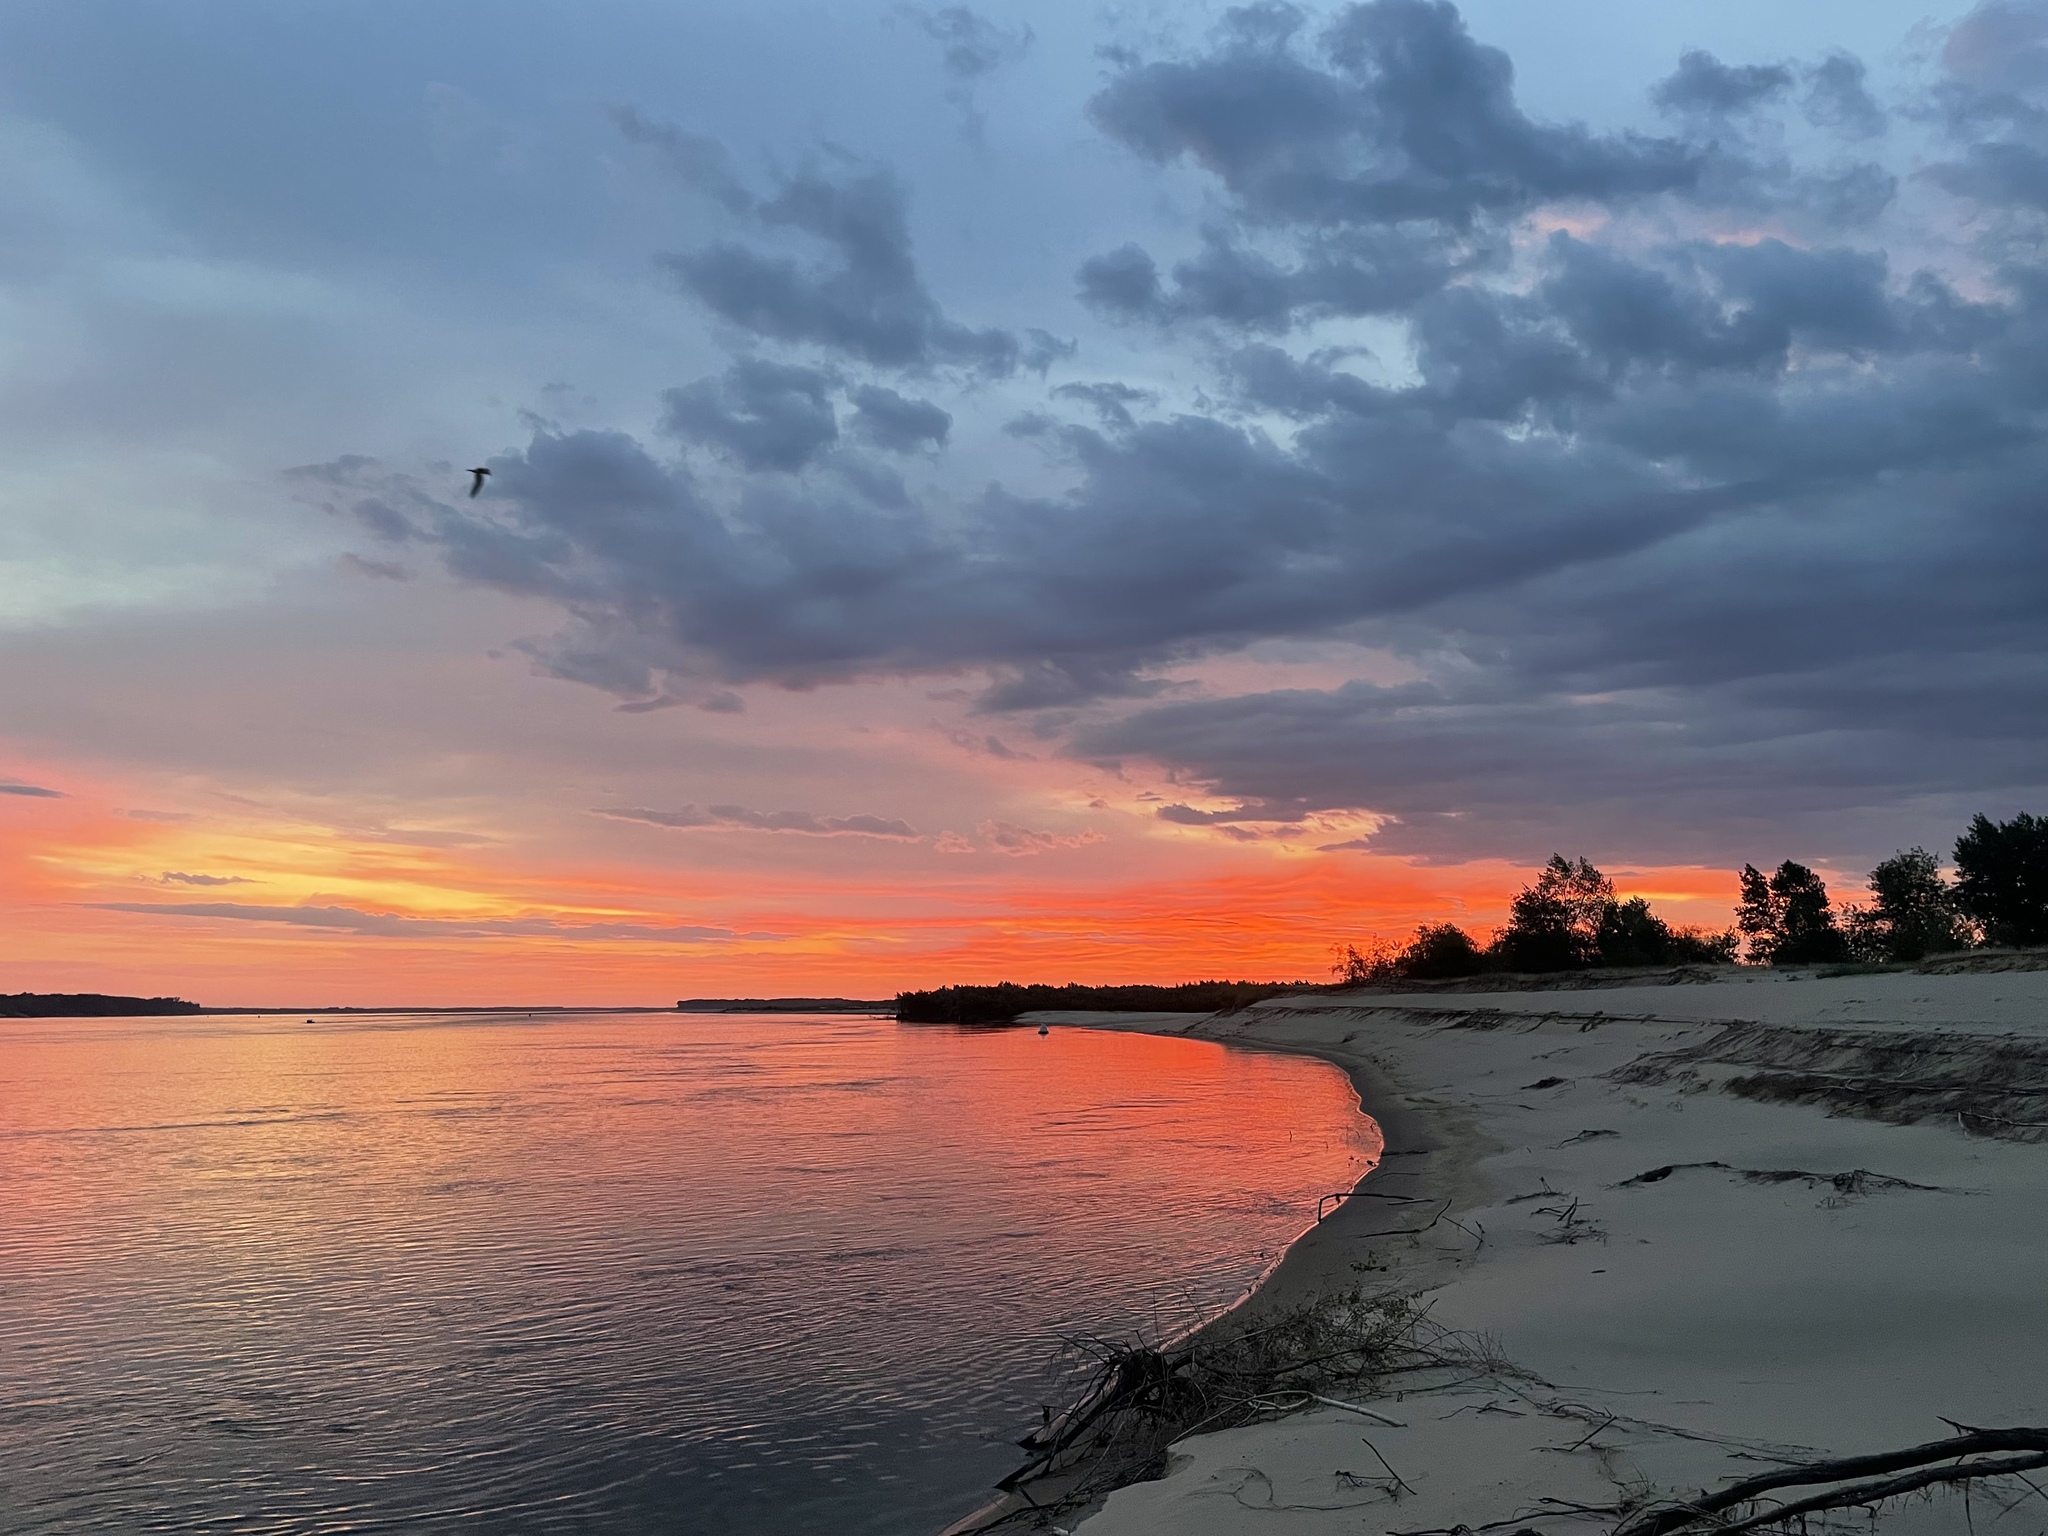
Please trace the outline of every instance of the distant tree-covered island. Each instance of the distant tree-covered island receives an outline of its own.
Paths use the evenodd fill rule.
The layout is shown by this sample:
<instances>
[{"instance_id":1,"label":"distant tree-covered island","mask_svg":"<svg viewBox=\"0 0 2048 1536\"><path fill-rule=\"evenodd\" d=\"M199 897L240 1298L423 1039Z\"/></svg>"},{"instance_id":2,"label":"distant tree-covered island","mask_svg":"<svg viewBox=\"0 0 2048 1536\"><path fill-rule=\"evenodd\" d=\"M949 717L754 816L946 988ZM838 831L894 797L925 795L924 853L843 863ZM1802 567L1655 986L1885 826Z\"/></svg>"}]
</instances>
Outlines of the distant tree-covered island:
<instances>
[{"instance_id":1,"label":"distant tree-covered island","mask_svg":"<svg viewBox=\"0 0 2048 1536\"><path fill-rule=\"evenodd\" d=\"M204 1011L199 1004L173 997L146 998L87 993L24 993L0 994L0 1017L21 1018L44 1017L97 1017L196 1014Z\"/></svg>"},{"instance_id":2,"label":"distant tree-covered island","mask_svg":"<svg viewBox=\"0 0 2048 1536\"><path fill-rule=\"evenodd\" d=\"M1175 985L1000 984L979 986L963 985L900 993L896 1000L896 1017L903 1022L967 1024L1010 1023L1023 1013L1041 1011L1176 1012L1216 1012L1290 992L1315 990L1321 982L1200 981Z\"/></svg>"},{"instance_id":3,"label":"distant tree-covered island","mask_svg":"<svg viewBox=\"0 0 2048 1536\"><path fill-rule=\"evenodd\" d=\"M886 1013L894 1006L887 1000L866 1000L831 997L781 997L777 998L699 998L678 1000L677 1011L688 1013L738 1013L761 1014L805 1013L855 1014Z\"/></svg>"}]
</instances>

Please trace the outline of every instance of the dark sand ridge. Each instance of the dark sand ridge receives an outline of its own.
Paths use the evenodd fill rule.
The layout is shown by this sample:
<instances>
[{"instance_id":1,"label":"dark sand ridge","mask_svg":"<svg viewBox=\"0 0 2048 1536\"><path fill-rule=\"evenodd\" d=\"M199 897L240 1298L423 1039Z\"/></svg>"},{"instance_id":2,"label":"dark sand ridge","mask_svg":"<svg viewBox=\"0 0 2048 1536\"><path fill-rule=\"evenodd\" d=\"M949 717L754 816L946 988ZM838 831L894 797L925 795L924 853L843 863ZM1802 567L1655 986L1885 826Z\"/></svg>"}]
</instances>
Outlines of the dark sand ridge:
<instances>
[{"instance_id":1,"label":"dark sand ridge","mask_svg":"<svg viewBox=\"0 0 2048 1536\"><path fill-rule=\"evenodd\" d=\"M1295 1245L1246 1307L1276 1309L1364 1281L1429 1293L1438 1321L1490 1335L1525 1374L1470 1381L1376 1404L1404 1427L1384 1429L1333 1408L1183 1441L1167 1478L1122 1489L1085 1522L1085 1536L1268 1530L1282 1510L1289 1529L1417 1532L1504 1521L1544 1533L1612 1529L1617 1516L1574 1513L1567 1504L1605 1508L1660 1490L1715 1488L1783 1461L1884 1450L1947 1436L1943 1414L1971 1424L2048 1424L2048 1146L2048 1041L2048 971L1841 977L1745 972L1681 986L1671 974L1599 991L1289 997L1219 1016L1056 1016L1062 1023L1174 1033L1318 1055L1348 1069L1390 1152L1360 1189L1446 1201L1453 1225L1390 1238L1387 1202L1353 1198ZM1948 1531L1962 1522L1959 1497L1886 1506L1886 1531ZM1401 1491L1365 1486L1357 1474L1382 1454L1401 1472ZM2048 1514L2040 1500L2010 1518L2032 1531ZM1979 1518L2011 1483L1976 1491ZM1069 1529L1084 1510L1045 1523Z\"/></svg>"}]
</instances>

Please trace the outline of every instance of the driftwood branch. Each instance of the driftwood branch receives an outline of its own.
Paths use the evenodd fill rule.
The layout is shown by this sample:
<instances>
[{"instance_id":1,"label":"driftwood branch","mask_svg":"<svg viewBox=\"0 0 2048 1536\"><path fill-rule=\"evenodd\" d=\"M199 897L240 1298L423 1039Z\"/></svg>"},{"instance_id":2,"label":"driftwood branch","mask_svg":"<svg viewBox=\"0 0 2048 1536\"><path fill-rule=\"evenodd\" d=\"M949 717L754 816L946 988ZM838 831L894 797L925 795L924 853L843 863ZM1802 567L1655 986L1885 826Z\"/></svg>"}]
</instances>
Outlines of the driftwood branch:
<instances>
[{"instance_id":1,"label":"driftwood branch","mask_svg":"<svg viewBox=\"0 0 2048 1536\"><path fill-rule=\"evenodd\" d=\"M1745 1519L1727 1523L1716 1528L1723 1536L1823 1510L1867 1505L1934 1486L1971 1481L2048 1467L2048 1452L1968 1465L1929 1469L1882 1481L1841 1488L1769 1510Z\"/></svg>"},{"instance_id":2,"label":"driftwood branch","mask_svg":"<svg viewBox=\"0 0 2048 1536\"><path fill-rule=\"evenodd\" d=\"M1622 1524L1615 1536L1664 1536L1703 1521L1723 1536L1823 1510L1867 1505L1930 1487L2020 1473L2048 1466L2048 1428L1976 1429L1952 1438L1887 1453L1813 1463L1753 1477L1687 1504L1655 1509ZM1722 1519L1723 1513L1779 1489L1824 1484L1847 1484L1736 1520ZM1998 1459L1964 1460L2017 1452ZM1855 1478L1878 1478L1868 1482L1849 1483Z\"/></svg>"}]
</instances>

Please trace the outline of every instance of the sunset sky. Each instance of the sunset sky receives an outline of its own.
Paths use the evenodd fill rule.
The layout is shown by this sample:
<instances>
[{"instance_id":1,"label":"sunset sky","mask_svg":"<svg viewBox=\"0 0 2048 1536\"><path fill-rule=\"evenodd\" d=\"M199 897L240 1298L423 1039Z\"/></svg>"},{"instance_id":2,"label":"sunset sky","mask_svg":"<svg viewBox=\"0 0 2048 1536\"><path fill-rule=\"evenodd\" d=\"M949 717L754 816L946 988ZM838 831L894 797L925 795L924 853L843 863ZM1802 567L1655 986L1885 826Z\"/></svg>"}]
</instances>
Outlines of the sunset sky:
<instances>
[{"instance_id":1,"label":"sunset sky","mask_svg":"<svg viewBox=\"0 0 2048 1536\"><path fill-rule=\"evenodd\" d=\"M2048 5L1826 0L1377 0L1362 5L870 4L20 0L0 19L0 989L173 993L215 1004L652 1003L693 995L889 992L950 981L1318 976L1333 948L1449 918L1484 932L1548 853L1584 854L1677 921L1725 924L1740 863L1813 862L1849 897L1872 861L1915 842L1945 851L1969 814L2048 809Z\"/></svg>"}]
</instances>

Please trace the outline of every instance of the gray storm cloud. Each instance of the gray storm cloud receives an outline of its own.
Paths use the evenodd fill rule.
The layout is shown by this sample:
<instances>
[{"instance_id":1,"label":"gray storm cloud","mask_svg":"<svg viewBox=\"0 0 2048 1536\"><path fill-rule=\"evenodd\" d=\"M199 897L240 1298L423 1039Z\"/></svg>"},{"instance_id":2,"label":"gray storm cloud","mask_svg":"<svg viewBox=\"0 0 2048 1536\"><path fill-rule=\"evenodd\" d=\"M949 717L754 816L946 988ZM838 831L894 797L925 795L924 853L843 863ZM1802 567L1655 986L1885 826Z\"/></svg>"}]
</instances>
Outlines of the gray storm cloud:
<instances>
[{"instance_id":1,"label":"gray storm cloud","mask_svg":"<svg viewBox=\"0 0 2048 1536\"><path fill-rule=\"evenodd\" d=\"M812 344L877 366L919 369L947 363L999 377L1018 365L1021 349L1015 334L997 328L975 330L945 315L916 268L908 225L908 193L895 173L880 167L830 167L820 163L785 177L773 197L743 205L759 233L796 232L827 253L823 261L761 250L754 245L725 240L663 259L676 284L724 321L765 341Z\"/></svg>"},{"instance_id":2,"label":"gray storm cloud","mask_svg":"<svg viewBox=\"0 0 2048 1536\"><path fill-rule=\"evenodd\" d=\"M911 248L908 186L880 166L820 159L760 197L740 189L722 145L632 124L745 231L667 259L674 281L755 348L784 347L666 397L677 461L621 433L548 431L494 465L489 505L403 496L344 469L373 533L434 544L459 576L558 602L571 623L535 653L548 668L637 700L752 684L978 670L985 711L1080 710L1041 722L1091 761L1149 761L1262 812L1215 823L1246 836L1338 809L1392 818L1368 845L1438 857L1576 847L1690 855L1767 826L1869 823L2039 793L2048 761L2048 429L2048 71L2040 6L1988 5L1954 29L1930 96L1894 109L1874 101L1855 58L1729 63L1692 51L1651 91L1669 131L1652 135L1538 121L1517 104L1511 60L1473 38L1451 4L1374 0L1317 23L1284 5L1238 11L1203 49L1123 60L1089 109L1097 132L1141 161L1203 178L1207 209L1180 256L1115 243L1073 261L1079 302L1206 388L1164 409L1149 382L1086 377L1044 392L1093 411L1091 427L1028 419L1067 477L1061 490L915 491L841 444L842 431L884 451L941 451L987 380L1018 377L1022 336L1059 329L1055 313L975 328L943 307ZM1277 637L1341 637L1404 655L1428 681L1220 699L1160 696L1172 665ZM1317 328L1365 316L1400 328L1405 368L1355 367ZM1871 157L1897 116L1933 138L1913 175Z\"/></svg>"},{"instance_id":3,"label":"gray storm cloud","mask_svg":"<svg viewBox=\"0 0 2048 1536\"><path fill-rule=\"evenodd\" d=\"M838 439L837 417L829 397L832 378L821 370L750 359L735 363L721 379L708 379L665 392L663 426L672 435L715 451L748 470L798 470Z\"/></svg>"}]
</instances>

